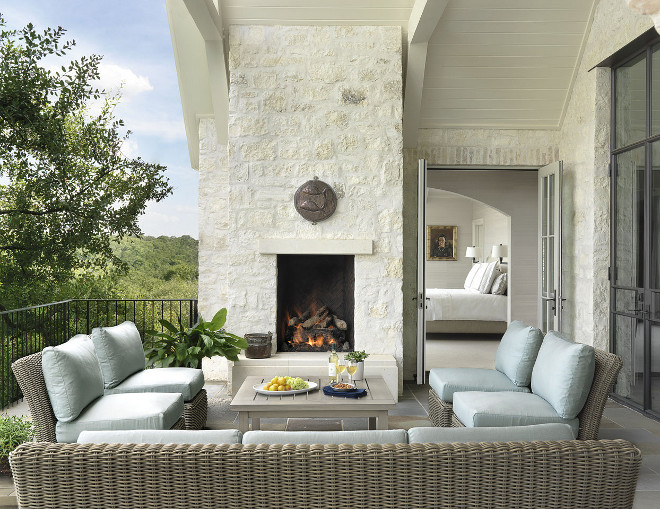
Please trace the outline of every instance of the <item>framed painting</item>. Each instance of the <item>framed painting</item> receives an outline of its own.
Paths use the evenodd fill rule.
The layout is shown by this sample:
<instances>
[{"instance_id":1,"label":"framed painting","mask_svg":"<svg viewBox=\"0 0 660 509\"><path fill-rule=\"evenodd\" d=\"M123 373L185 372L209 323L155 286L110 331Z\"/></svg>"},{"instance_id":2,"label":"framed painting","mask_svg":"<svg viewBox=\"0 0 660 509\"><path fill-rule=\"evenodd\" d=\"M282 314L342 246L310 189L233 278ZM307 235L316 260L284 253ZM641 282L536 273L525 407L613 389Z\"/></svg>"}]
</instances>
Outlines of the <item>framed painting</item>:
<instances>
[{"instance_id":1,"label":"framed painting","mask_svg":"<svg viewBox=\"0 0 660 509\"><path fill-rule=\"evenodd\" d=\"M457 261L457 226L449 226L427 225L427 260L432 261Z\"/></svg>"}]
</instances>

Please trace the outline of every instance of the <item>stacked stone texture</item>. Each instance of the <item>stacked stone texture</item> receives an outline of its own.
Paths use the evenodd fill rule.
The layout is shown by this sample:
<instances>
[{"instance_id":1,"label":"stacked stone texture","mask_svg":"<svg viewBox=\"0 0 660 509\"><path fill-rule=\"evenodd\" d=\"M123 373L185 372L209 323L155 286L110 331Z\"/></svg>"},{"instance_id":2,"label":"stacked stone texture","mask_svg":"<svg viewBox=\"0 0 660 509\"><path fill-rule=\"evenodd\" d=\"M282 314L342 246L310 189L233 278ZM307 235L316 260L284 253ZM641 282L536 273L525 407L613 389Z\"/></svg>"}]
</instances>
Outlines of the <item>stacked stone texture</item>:
<instances>
[{"instance_id":1,"label":"stacked stone texture","mask_svg":"<svg viewBox=\"0 0 660 509\"><path fill-rule=\"evenodd\" d=\"M200 121L200 307L205 315L224 305L228 308L228 328L238 334L276 330L276 256L258 253L258 239L369 239L374 241L374 254L355 256L355 348L373 353L393 354L402 366L403 299L402 294L402 107L401 32L399 27L348 27L235 26L230 29L230 98L228 147L215 145L213 120ZM315 176L333 186L339 200L333 217L314 225L300 217L292 204L296 188Z\"/></svg>"}]
</instances>

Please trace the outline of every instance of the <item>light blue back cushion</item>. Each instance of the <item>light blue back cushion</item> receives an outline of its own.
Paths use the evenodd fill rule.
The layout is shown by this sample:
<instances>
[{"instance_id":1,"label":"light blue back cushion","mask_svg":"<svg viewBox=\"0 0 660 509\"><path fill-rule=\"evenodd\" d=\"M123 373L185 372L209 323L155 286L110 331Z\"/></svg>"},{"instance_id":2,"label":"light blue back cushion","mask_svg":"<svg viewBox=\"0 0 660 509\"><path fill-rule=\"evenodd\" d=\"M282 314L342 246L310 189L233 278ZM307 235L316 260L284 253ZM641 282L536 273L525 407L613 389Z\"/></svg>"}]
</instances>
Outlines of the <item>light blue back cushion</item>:
<instances>
[{"instance_id":1,"label":"light blue back cushion","mask_svg":"<svg viewBox=\"0 0 660 509\"><path fill-rule=\"evenodd\" d=\"M394 444L401 443L406 444L408 440L406 430L396 429L398 430L361 430L339 431L265 431L259 430L246 432L243 436L243 444L316 444Z\"/></svg>"},{"instance_id":2,"label":"light blue back cushion","mask_svg":"<svg viewBox=\"0 0 660 509\"><path fill-rule=\"evenodd\" d=\"M571 425L559 423L547 423L534 425L520 426L486 427L416 427L408 430L409 443L420 443L493 442L528 441L542 441L575 440Z\"/></svg>"},{"instance_id":3,"label":"light blue back cushion","mask_svg":"<svg viewBox=\"0 0 660 509\"><path fill-rule=\"evenodd\" d=\"M506 375L516 386L529 387L531 380L532 372L543 338L543 333L538 329L527 325L519 321L513 321L508 327L501 341L496 354L495 363L495 368Z\"/></svg>"},{"instance_id":4,"label":"light blue back cushion","mask_svg":"<svg viewBox=\"0 0 660 509\"><path fill-rule=\"evenodd\" d=\"M63 422L70 422L77 418L84 408L94 400L103 395L103 378L100 366L92 342L88 336L78 335L65 343L55 347L46 347L42 353L42 369L50 401L57 420Z\"/></svg>"},{"instance_id":5,"label":"light blue back cushion","mask_svg":"<svg viewBox=\"0 0 660 509\"><path fill-rule=\"evenodd\" d=\"M145 356L139 332L133 322L126 321L116 326L94 328L91 335L102 370L105 388L114 388L133 373L145 369Z\"/></svg>"},{"instance_id":6,"label":"light blue back cushion","mask_svg":"<svg viewBox=\"0 0 660 509\"><path fill-rule=\"evenodd\" d=\"M557 413L562 417L568 419L576 418L586 402L593 380L595 365L595 353L593 347L579 343L574 343L562 337L556 331L551 331L546 334L533 369L531 385L533 393L541 397L551 404Z\"/></svg>"},{"instance_id":7,"label":"light blue back cushion","mask_svg":"<svg viewBox=\"0 0 660 509\"><path fill-rule=\"evenodd\" d=\"M240 444L242 440L242 433L236 429L216 430L173 430L131 430L99 431L82 431L78 437L77 443L115 443L128 444L143 443L154 444L158 443L167 444Z\"/></svg>"}]
</instances>

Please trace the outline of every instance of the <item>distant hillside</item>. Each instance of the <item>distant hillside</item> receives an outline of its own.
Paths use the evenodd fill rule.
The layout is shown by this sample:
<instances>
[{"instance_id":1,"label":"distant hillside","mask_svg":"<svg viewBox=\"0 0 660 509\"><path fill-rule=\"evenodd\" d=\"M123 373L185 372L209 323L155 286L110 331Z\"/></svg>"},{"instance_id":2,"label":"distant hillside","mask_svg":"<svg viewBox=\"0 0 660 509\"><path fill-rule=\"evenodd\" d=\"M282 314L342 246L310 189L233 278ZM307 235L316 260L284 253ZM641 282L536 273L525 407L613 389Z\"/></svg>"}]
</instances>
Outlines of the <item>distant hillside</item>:
<instances>
[{"instance_id":1,"label":"distant hillside","mask_svg":"<svg viewBox=\"0 0 660 509\"><path fill-rule=\"evenodd\" d=\"M112 247L115 255L129 265L128 273L117 278L115 287L121 298L196 298L198 281L198 241L189 236L175 237L152 237L146 236L142 238L128 237L117 243Z\"/></svg>"}]
</instances>

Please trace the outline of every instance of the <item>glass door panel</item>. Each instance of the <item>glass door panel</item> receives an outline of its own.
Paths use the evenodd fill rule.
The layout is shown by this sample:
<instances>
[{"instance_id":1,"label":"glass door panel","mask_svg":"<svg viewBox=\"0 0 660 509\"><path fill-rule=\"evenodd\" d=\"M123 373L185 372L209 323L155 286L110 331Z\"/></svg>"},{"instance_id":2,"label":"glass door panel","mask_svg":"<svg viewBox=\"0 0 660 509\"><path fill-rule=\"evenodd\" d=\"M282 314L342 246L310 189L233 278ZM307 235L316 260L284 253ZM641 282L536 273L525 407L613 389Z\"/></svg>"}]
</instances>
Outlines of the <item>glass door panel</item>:
<instances>
[{"instance_id":1,"label":"glass door panel","mask_svg":"<svg viewBox=\"0 0 660 509\"><path fill-rule=\"evenodd\" d=\"M651 59L652 63L652 89L651 100L652 104L651 111L651 135L660 134L660 43L652 48L652 55Z\"/></svg>"},{"instance_id":2,"label":"glass door panel","mask_svg":"<svg viewBox=\"0 0 660 509\"><path fill-rule=\"evenodd\" d=\"M615 268L614 281L615 285L620 286L638 288L643 286L644 220L644 186L645 148L642 146L627 152L617 155L615 160L616 168L616 202L614 208L614 264Z\"/></svg>"},{"instance_id":3,"label":"glass door panel","mask_svg":"<svg viewBox=\"0 0 660 509\"><path fill-rule=\"evenodd\" d=\"M660 322L651 322L650 326L651 348L651 409L656 412L660 413Z\"/></svg>"},{"instance_id":4,"label":"glass door panel","mask_svg":"<svg viewBox=\"0 0 660 509\"><path fill-rule=\"evenodd\" d=\"M649 287L646 295L647 311L649 324L647 330L650 337L650 351L651 357L650 380L650 402L651 410L660 413L660 141L652 142L652 155L649 180L650 188L648 195L649 199L649 250L648 254L649 258L648 268L649 272Z\"/></svg>"},{"instance_id":5,"label":"glass door panel","mask_svg":"<svg viewBox=\"0 0 660 509\"><path fill-rule=\"evenodd\" d=\"M561 196L562 162L558 161L540 169L538 175L539 211L538 218L539 241L538 245L539 253L539 280L538 284L539 294L539 328L544 332L551 330L560 330L561 324L562 291L561 280Z\"/></svg>"},{"instance_id":6,"label":"glass door panel","mask_svg":"<svg viewBox=\"0 0 660 509\"><path fill-rule=\"evenodd\" d=\"M652 156L650 186L650 254L650 271L650 288L660 290L660 186L660 141L652 142Z\"/></svg>"},{"instance_id":7,"label":"glass door panel","mask_svg":"<svg viewBox=\"0 0 660 509\"><path fill-rule=\"evenodd\" d=\"M644 341L643 320L616 314L613 321L615 342L615 352L622 358L623 364L615 388L615 393L639 404L643 404L644 394Z\"/></svg>"},{"instance_id":8,"label":"glass door panel","mask_svg":"<svg viewBox=\"0 0 660 509\"><path fill-rule=\"evenodd\" d=\"M619 67L615 71L615 84L616 88L615 109L616 120L615 133L615 147L620 148L646 138L646 52Z\"/></svg>"}]
</instances>

